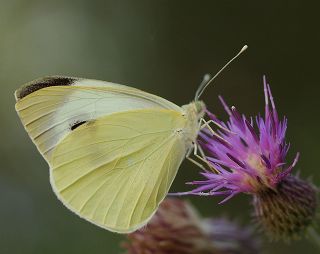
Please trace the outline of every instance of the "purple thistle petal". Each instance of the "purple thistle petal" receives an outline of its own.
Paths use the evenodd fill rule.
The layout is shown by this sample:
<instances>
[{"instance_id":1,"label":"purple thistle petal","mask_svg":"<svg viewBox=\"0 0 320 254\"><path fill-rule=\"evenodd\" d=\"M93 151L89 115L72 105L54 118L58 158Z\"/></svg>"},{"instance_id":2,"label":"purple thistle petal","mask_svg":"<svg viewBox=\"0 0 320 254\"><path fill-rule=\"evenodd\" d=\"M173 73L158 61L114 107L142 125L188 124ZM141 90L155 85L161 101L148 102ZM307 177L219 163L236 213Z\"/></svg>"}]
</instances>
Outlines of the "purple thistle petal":
<instances>
[{"instance_id":1,"label":"purple thistle petal","mask_svg":"<svg viewBox=\"0 0 320 254\"><path fill-rule=\"evenodd\" d=\"M294 166L295 166L299 159L300 153L297 153L295 158L292 164L286 169L278 175L278 180L281 180L290 174Z\"/></svg>"},{"instance_id":2,"label":"purple thistle petal","mask_svg":"<svg viewBox=\"0 0 320 254\"><path fill-rule=\"evenodd\" d=\"M255 132L254 128L249 123L246 119L245 121L246 125L247 128L250 132L252 136L258 145L259 142L259 139Z\"/></svg>"},{"instance_id":3,"label":"purple thistle petal","mask_svg":"<svg viewBox=\"0 0 320 254\"><path fill-rule=\"evenodd\" d=\"M231 113L230 109L224 100L222 96L219 95L218 97L220 101L224 108L224 109L228 114L230 117L232 115L232 111Z\"/></svg>"},{"instance_id":4,"label":"purple thistle petal","mask_svg":"<svg viewBox=\"0 0 320 254\"><path fill-rule=\"evenodd\" d=\"M218 142L224 146L229 149L232 149L232 145L222 138L217 136L213 136L210 138Z\"/></svg>"},{"instance_id":5,"label":"purple thistle petal","mask_svg":"<svg viewBox=\"0 0 320 254\"><path fill-rule=\"evenodd\" d=\"M263 75L264 92L265 102L265 116L267 117L269 113L269 100L268 91L266 77L267 76Z\"/></svg>"},{"instance_id":6,"label":"purple thistle petal","mask_svg":"<svg viewBox=\"0 0 320 254\"><path fill-rule=\"evenodd\" d=\"M261 157L263 160L265 164L268 169L271 169L271 164L269 160L265 155L261 155Z\"/></svg>"},{"instance_id":7,"label":"purple thistle petal","mask_svg":"<svg viewBox=\"0 0 320 254\"><path fill-rule=\"evenodd\" d=\"M209 194L216 195L230 195L234 192L230 190L225 190L227 191L220 191L212 192Z\"/></svg>"},{"instance_id":8,"label":"purple thistle petal","mask_svg":"<svg viewBox=\"0 0 320 254\"><path fill-rule=\"evenodd\" d=\"M223 204L224 203L235 196L235 195L239 193L237 192L232 192L231 194L221 201L220 200L219 204Z\"/></svg>"},{"instance_id":9,"label":"purple thistle petal","mask_svg":"<svg viewBox=\"0 0 320 254\"><path fill-rule=\"evenodd\" d=\"M226 153L226 154L228 157L242 168L245 168L246 167L245 164L233 156L229 153Z\"/></svg>"}]
</instances>

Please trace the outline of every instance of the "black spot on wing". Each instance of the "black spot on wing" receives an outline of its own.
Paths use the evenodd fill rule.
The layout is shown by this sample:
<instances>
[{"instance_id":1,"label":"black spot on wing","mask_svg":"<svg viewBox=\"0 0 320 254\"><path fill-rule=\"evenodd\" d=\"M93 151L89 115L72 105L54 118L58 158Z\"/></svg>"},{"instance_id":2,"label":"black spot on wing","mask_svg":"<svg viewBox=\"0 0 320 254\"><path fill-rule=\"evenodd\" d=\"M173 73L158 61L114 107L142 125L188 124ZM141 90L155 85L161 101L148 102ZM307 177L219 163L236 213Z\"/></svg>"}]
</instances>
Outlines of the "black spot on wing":
<instances>
[{"instance_id":1,"label":"black spot on wing","mask_svg":"<svg viewBox=\"0 0 320 254\"><path fill-rule=\"evenodd\" d=\"M67 86L72 85L73 82L77 80L77 78L67 77L51 76L53 77L46 77L32 81L28 83L24 86L19 89L16 93L16 97L17 99L21 99L34 92L46 87L55 86Z\"/></svg>"},{"instance_id":2,"label":"black spot on wing","mask_svg":"<svg viewBox=\"0 0 320 254\"><path fill-rule=\"evenodd\" d=\"M74 124L72 124L70 128L71 130L72 131L79 127L80 126L86 123L88 121L79 121L75 122Z\"/></svg>"}]
</instances>

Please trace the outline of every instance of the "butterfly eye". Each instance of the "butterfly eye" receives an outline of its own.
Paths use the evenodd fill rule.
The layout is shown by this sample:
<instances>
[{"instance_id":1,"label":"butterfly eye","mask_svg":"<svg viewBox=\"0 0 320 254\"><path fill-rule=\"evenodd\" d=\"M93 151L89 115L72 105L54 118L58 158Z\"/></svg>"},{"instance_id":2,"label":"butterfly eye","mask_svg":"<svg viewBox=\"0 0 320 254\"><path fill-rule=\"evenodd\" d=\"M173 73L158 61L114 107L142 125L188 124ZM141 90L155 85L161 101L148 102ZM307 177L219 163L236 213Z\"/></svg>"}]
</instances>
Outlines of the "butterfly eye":
<instances>
[{"instance_id":1,"label":"butterfly eye","mask_svg":"<svg viewBox=\"0 0 320 254\"><path fill-rule=\"evenodd\" d=\"M195 103L196 113L198 114L202 114L204 112L205 108L205 104L201 101L196 101Z\"/></svg>"}]
</instances>

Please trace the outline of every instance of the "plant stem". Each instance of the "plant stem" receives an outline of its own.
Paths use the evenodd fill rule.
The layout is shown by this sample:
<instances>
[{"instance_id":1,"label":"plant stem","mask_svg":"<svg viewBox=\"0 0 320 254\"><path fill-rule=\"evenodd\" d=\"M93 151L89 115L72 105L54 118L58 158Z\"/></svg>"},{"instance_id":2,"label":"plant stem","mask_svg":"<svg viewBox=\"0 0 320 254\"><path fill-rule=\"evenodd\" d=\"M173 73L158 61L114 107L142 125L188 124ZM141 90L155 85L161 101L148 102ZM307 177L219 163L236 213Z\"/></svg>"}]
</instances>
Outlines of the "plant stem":
<instances>
[{"instance_id":1,"label":"plant stem","mask_svg":"<svg viewBox=\"0 0 320 254\"><path fill-rule=\"evenodd\" d=\"M316 246L320 249L320 236L313 227L309 227L308 232L308 233L310 240L312 240Z\"/></svg>"}]
</instances>

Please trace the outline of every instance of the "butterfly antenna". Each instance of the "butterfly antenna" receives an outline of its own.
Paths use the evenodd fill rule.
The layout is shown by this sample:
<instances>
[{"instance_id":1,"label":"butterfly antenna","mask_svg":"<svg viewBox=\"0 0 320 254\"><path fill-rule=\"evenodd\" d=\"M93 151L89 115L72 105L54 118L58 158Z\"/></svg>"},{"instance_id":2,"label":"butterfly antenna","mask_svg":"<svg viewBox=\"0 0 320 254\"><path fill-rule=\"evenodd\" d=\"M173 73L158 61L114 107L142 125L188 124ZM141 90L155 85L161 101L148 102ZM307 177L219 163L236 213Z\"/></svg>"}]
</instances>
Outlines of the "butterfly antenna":
<instances>
[{"instance_id":1,"label":"butterfly antenna","mask_svg":"<svg viewBox=\"0 0 320 254\"><path fill-rule=\"evenodd\" d=\"M198 89L196 90L198 90L202 87L203 87L209 82L212 77L209 73L208 73L204 75L202 80L200 84Z\"/></svg>"},{"instance_id":2,"label":"butterfly antenna","mask_svg":"<svg viewBox=\"0 0 320 254\"><path fill-rule=\"evenodd\" d=\"M196 92L195 97L195 101L198 101L200 97L204 91L208 86L209 84L213 82L220 73L230 64L244 52L248 47L246 44L245 46L243 46L241 50L230 60L229 60L211 79L209 74L206 74L203 79L203 80L200 85Z\"/></svg>"}]
</instances>

